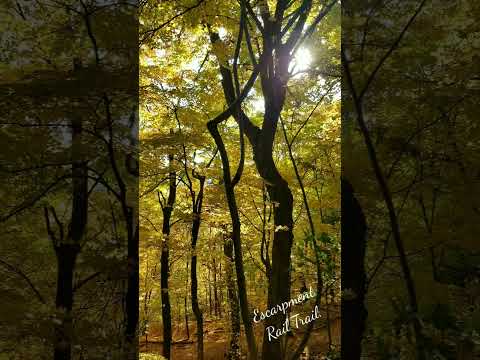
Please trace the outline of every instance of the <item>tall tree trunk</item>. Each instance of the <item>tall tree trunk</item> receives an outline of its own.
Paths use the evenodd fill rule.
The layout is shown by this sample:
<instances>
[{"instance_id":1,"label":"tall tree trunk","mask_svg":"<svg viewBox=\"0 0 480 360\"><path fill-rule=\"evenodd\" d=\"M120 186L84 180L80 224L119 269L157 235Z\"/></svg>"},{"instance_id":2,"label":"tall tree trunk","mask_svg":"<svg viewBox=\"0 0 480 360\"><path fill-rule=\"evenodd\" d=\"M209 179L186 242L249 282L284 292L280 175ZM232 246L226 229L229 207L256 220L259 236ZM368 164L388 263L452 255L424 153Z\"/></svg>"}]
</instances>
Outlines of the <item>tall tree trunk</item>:
<instances>
[{"instance_id":1,"label":"tall tree trunk","mask_svg":"<svg viewBox=\"0 0 480 360\"><path fill-rule=\"evenodd\" d=\"M332 341L331 322L330 312L329 303L329 295L327 291L325 294L325 305L327 325L328 343L328 348L330 352L332 349Z\"/></svg>"},{"instance_id":2,"label":"tall tree trunk","mask_svg":"<svg viewBox=\"0 0 480 360\"><path fill-rule=\"evenodd\" d=\"M233 255L233 242L229 237L225 236L224 241L225 269L225 278L227 291L229 310L229 314L231 329L230 340L226 358L228 360L240 360L241 353L240 352L240 318L238 298L235 285L233 269L234 260Z\"/></svg>"},{"instance_id":3,"label":"tall tree trunk","mask_svg":"<svg viewBox=\"0 0 480 360\"><path fill-rule=\"evenodd\" d=\"M196 250L201 220L201 215L203 199L205 177L193 174L199 180L200 188L197 198L195 200L193 189L191 189L193 210L193 218L191 236L191 249L192 253L191 262L191 294L192 310L196 318L197 326L197 356L198 360L203 360L204 356L203 331L203 315L199 305L198 296L197 262L197 248Z\"/></svg>"},{"instance_id":4,"label":"tall tree trunk","mask_svg":"<svg viewBox=\"0 0 480 360\"><path fill-rule=\"evenodd\" d=\"M170 359L171 355L172 329L171 307L169 293L169 277L170 273L169 264L169 249L170 243L171 217L176 197L176 171L170 171L169 176L169 192L166 204L162 205L163 218L162 233L161 269L161 290L162 310L163 332L163 355L166 359ZM171 153L169 156L169 167L172 169L174 157Z\"/></svg>"},{"instance_id":5,"label":"tall tree trunk","mask_svg":"<svg viewBox=\"0 0 480 360\"><path fill-rule=\"evenodd\" d=\"M217 316L221 315L219 311L219 300L218 295L217 276L217 265L215 259L215 257L213 257L213 270L214 280L213 284L214 296L214 310L215 316Z\"/></svg>"},{"instance_id":6,"label":"tall tree trunk","mask_svg":"<svg viewBox=\"0 0 480 360\"><path fill-rule=\"evenodd\" d=\"M148 336L149 320L148 322L149 316L149 305L151 297L152 291L152 289L145 291L143 309L144 309L145 337L145 343L147 350L148 348ZM148 283L147 281L147 277L145 277L145 289L147 289Z\"/></svg>"},{"instance_id":7,"label":"tall tree trunk","mask_svg":"<svg viewBox=\"0 0 480 360\"><path fill-rule=\"evenodd\" d=\"M138 200L136 182L132 185L126 176L121 171L118 160L114 143L114 131L113 126L114 122L111 106L112 100L108 98L107 94L103 94L103 100L105 108L106 121L108 128L108 138L106 139L107 149L111 168L118 190L113 190L103 178L103 184L108 186L110 190L114 193L121 207L127 235L127 288L125 296L125 326L124 330L125 340L125 358L129 360L134 360L138 358L138 338L139 300L139 225L137 200L130 202L128 199L128 193L132 191L134 193L129 196ZM131 153L122 154L125 158L125 169L129 175L138 178L139 174L138 167L138 159ZM132 147L135 143L135 137L133 127L134 121L130 126L132 133L130 140Z\"/></svg>"},{"instance_id":8,"label":"tall tree trunk","mask_svg":"<svg viewBox=\"0 0 480 360\"><path fill-rule=\"evenodd\" d=\"M71 360L73 326L72 319L73 295L73 279L76 261L86 231L88 208L88 172L86 163L82 155L83 151L82 138L82 120L78 118L72 121L72 145L71 149L72 171L72 192L73 196L71 218L67 236L65 239L63 226L57 216L54 207L45 208L45 217L48 233L54 246L57 262L56 316L54 346L54 360ZM59 233L57 237L50 224L50 213L52 214L58 227Z\"/></svg>"},{"instance_id":9,"label":"tall tree trunk","mask_svg":"<svg viewBox=\"0 0 480 360\"><path fill-rule=\"evenodd\" d=\"M292 166L293 166L296 178L302 192L302 196L308 219L310 228L310 233L314 250L317 275L317 284L315 306L320 306L321 296L323 289L323 275L321 269L319 253L316 237L316 233L313 221L313 217L310 208L302 177L301 176L292 150L293 140L291 142L288 138L284 124L280 119L284 136ZM304 353L304 349L308 341L314 326L315 322L311 321L308 325L306 330L296 350L294 350L291 360L296 360ZM303 285L302 292L307 290L305 279L303 277ZM330 325L328 317L328 303L327 306L327 326ZM305 252L307 248L307 241L305 238L304 248ZM329 344L331 344L331 337L329 331Z\"/></svg>"},{"instance_id":10,"label":"tall tree trunk","mask_svg":"<svg viewBox=\"0 0 480 360\"><path fill-rule=\"evenodd\" d=\"M224 298L223 295L223 278L222 267L222 263L220 260L219 265L219 285L220 283L219 290L219 308L220 316L222 316L223 306L222 306Z\"/></svg>"},{"instance_id":11,"label":"tall tree trunk","mask_svg":"<svg viewBox=\"0 0 480 360\"><path fill-rule=\"evenodd\" d=\"M190 337L189 325L188 312L187 300L187 296L185 296L184 299L184 306L185 322L186 334L188 340Z\"/></svg>"},{"instance_id":12,"label":"tall tree trunk","mask_svg":"<svg viewBox=\"0 0 480 360\"><path fill-rule=\"evenodd\" d=\"M278 171L274 163L271 151L265 150L265 146L260 142L253 146L255 163L260 176L265 180L268 194L274 209L274 224L275 228L272 246L272 260L269 281L268 308L271 308L283 302L288 302L290 298L290 284L291 250L293 242L293 197L287 182L282 177ZM263 359L282 359L283 357L281 344L282 338L278 337L277 339L269 337L268 329L273 326L276 329L281 329L286 319L285 315L281 313L277 313L276 315L268 318L265 322L265 328L263 341L262 354Z\"/></svg>"},{"instance_id":13,"label":"tall tree trunk","mask_svg":"<svg viewBox=\"0 0 480 360\"><path fill-rule=\"evenodd\" d=\"M342 345L341 350L342 354L342 358L355 360L361 358L361 345L367 317L367 311L364 304L366 289L366 277L364 264L365 260L366 240L366 233L367 229L365 217L358 201L355 196L353 186L342 176L341 184L342 222L341 226L342 250L341 258L342 268L342 274L341 278L343 291L352 292L347 296L343 296L341 303L341 313L343 326L341 332Z\"/></svg>"},{"instance_id":14,"label":"tall tree trunk","mask_svg":"<svg viewBox=\"0 0 480 360\"><path fill-rule=\"evenodd\" d=\"M273 53L273 33L277 29L269 28L274 25L268 20L269 29L265 29L264 39L263 66L260 70L262 91L265 101L265 110L262 129L254 125L242 110L238 102L241 97L239 86L235 87L231 70L220 63L220 70L225 98L231 109L229 115L233 116L239 125L241 136L241 145L243 149L243 131L247 137L252 147L254 161L259 174L265 182L270 200L274 205L274 223L275 229L272 247L272 262L269 277L269 284L268 307L270 308L290 299L290 282L291 250L293 242L293 198L290 188L277 169L273 159L273 149L277 125L285 99L290 49L286 47L278 50L276 62ZM281 338L268 338L268 331L269 327L281 328L286 318L285 314L277 314L265 320L265 328L262 351L263 359L282 359ZM224 179L227 197L233 218L237 212L234 194L234 187L228 170L228 180L226 170L229 165L227 155L222 155L224 146L216 126L217 120L209 122L208 127L220 151L224 173ZM243 265L237 269L237 281L239 286L240 304L242 308L242 317L246 327L248 341L249 335L253 337L253 330L249 324L248 306L246 299L246 288L242 288L244 283ZM237 251L240 251L240 220L232 219L235 256L235 262L243 260L237 258ZM253 84L256 77L255 72L241 93L245 93ZM212 43L219 41L219 35L211 32L211 39Z\"/></svg>"},{"instance_id":15,"label":"tall tree trunk","mask_svg":"<svg viewBox=\"0 0 480 360\"><path fill-rule=\"evenodd\" d=\"M209 300L209 295L211 296L209 286L209 284L205 283L205 293L204 291L205 297L205 304L209 304L209 311L210 317L212 314L212 307L211 298Z\"/></svg>"},{"instance_id":16,"label":"tall tree trunk","mask_svg":"<svg viewBox=\"0 0 480 360\"><path fill-rule=\"evenodd\" d=\"M175 310L178 315L177 316L177 323L181 324L180 323L182 322L181 309L180 300L177 296L175 301L176 305L176 309Z\"/></svg>"},{"instance_id":17,"label":"tall tree trunk","mask_svg":"<svg viewBox=\"0 0 480 360\"><path fill-rule=\"evenodd\" d=\"M222 164L224 186L232 224L232 233L231 233L235 255L234 258L239 298L240 308L242 319L244 325L247 342L249 355L249 359L257 359L257 351L251 316L248 304L247 295L247 291L244 268L243 267L243 258L241 246L241 224L234 189L235 184L232 181L230 170L230 166L227 152L224 144L215 122L209 122L207 125L208 129L214 140L220 153Z\"/></svg>"},{"instance_id":18,"label":"tall tree trunk","mask_svg":"<svg viewBox=\"0 0 480 360\"><path fill-rule=\"evenodd\" d=\"M55 353L54 360L69 360L71 357L72 337L73 333L72 322L73 290L73 277L76 259L80 251L80 247L85 234L87 224L88 204L88 174L86 163L82 157L82 123L81 119L76 119L72 121L72 167L73 199L70 228L67 241L57 245L56 250L58 269L57 267L58 274L56 304L57 313L60 314L64 313L64 317L56 331Z\"/></svg>"},{"instance_id":19,"label":"tall tree trunk","mask_svg":"<svg viewBox=\"0 0 480 360\"><path fill-rule=\"evenodd\" d=\"M184 311L185 319L186 335L188 340L190 337L189 323L188 312L188 305L187 307L188 300L187 302L188 294L188 276L186 278L186 286L184 300ZM188 275L189 270L189 261L186 262L186 267L187 273Z\"/></svg>"},{"instance_id":20,"label":"tall tree trunk","mask_svg":"<svg viewBox=\"0 0 480 360\"><path fill-rule=\"evenodd\" d=\"M139 224L137 218L136 227L133 218L133 213L128 210L127 230L128 234L127 257L128 266L126 300L126 315L127 319L126 324L125 333L127 344L127 355L129 360L134 360L138 358L138 350L137 331L139 316Z\"/></svg>"},{"instance_id":21,"label":"tall tree trunk","mask_svg":"<svg viewBox=\"0 0 480 360\"><path fill-rule=\"evenodd\" d=\"M207 283L208 289L208 294L209 312L211 318L213 311L212 293L211 281L211 270L209 266L208 267L208 279Z\"/></svg>"},{"instance_id":22,"label":"tall tree trunk","mask_svg":"<svg viewBox=\"0 0 480 360\"><path fill-rule=\"evenodd\" d=\"M73 295L73 275L77 256L79 252L80 248L77 244L59 244L55 249L57 260L57 288L56 299L57 323L55 327L54 360L71 360L72 336L73 328L72 317Z\"/></svg>"},{"instance_id":23,"label":"tall tree trunk","mask_svg":"<svg viewBox=\"0 0 480 360\"><path fill-rule=\"evenodd\" d=\"M192 310L195 316L197 325L197 360L203 360L204 356L203 345L203 315L199 305L198 296L197 264L196 246L198 238L199 229L200 225L200 219L195 216L192 227L192 239L191 245L192 249L191 266L191 298Z\"/></svg>"},{"instance_id":24,"label":"tall tree trunk","mask_svg":"<svg viewBox=\"0 0 480 360\"><path fill-rule=\"evenodd\" d=\"M225 98L229 108L206 125L216 143L222 158L225 188L232 218L235 259L236 266L241 262L240 235L240 221L236 219L238 211L235 204L234 187L243 166L244 148L243 138L244 132L252 147L257 171L264 181L271 201L274 205L274 221L275 231L272 246L272 263L269 278L268 308L290 299L291 250L293 242L293 197L287 182L282 178L275 165L273 158L273 151L276 129L285 100L287 83L290 76L289 67L294 50L309 32L313 31L316 26L334 5L335 1L323 7L316 16L313 24L305 26L313 5L313 1L304 1L298 12L298 17L289 20L287 27L292 26L291 34L283 41L285 27L282 24L286 10L291 4L287 1L277 1L274 13L270 13L268 2L262 2L259 6L261 21L252 13L247 1L240 1L241 11L238 34L232 67L225 66L220 58L219 64ZM231 179L228 159L223 142L217 128L219 123L225 120L232 115L240 126L241 165L233 180ZM265 111L261 127L256 126L242 110L241 104L252 88L259 73L261 80L261 90L265 103ZM278 314L266 320L262 353L265 360L284 358L281 349L280 338L268 339L268 330L271 326L281 328L287 316ZM239 288L240 304L251 357L256 359L256 347L248 312L243 264L237 267L237 280ZM238 60L244 34L254 68L247 83L241 88L238 73ZM248 15L255 18L257 24L263 23L261 31L262 35L262 49L257 62L250 45L251 41L248 30ZM213 45L221 40L218 33L212 32L209 26L210 38Z\"/></svg>"}]
</instances>

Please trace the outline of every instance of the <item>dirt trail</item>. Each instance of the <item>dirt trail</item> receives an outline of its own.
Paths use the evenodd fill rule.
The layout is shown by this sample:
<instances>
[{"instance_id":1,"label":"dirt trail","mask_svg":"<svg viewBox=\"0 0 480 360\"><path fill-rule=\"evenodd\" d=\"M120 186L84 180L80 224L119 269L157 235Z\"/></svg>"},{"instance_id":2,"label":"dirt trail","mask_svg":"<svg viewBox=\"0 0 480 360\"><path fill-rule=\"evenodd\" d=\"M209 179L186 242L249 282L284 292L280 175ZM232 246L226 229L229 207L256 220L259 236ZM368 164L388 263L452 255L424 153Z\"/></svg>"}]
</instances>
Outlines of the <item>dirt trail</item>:
<instances>
[{"instance_id":1,"label":"dirt trail","mask_svg":"<svg viewBox=\"0 0 480 360\"><path fill-rule=\"evenodd\" d=\"M227 347L226 336L223 328L214 328L216 329L204 331L204 346L205 360L223 360ZM194 343L195 335L194 332L189 341L185 339L174 342L172 346L172 360L192 360L197 359L196 352L196 341ZM146 345L144 341L141 344L140 351L143 352L162 354L162 346L161 337L156 336Z\"/></svg>"},{"instance_id":2,"label":"dirt trail","mask_svg":"<svg viewBox=\"0 0 480 360\"><path fill-rule=\"evenodd\" d=\"M205 360L223 360L227 347L227 343L225 331L222 327L216 327L205 331L204 336L204 342ZM328 332L326 327L319 327L311 335L309 343L311 359L320 359L319 355L327 353L328 347ZM196 343L194 342L195 336L194 332L189 341L186 341L186 339L178 340L172 345L172 360L196 360ZM158 354L162 354L162 347L161 336L152 336L147 347L144 341L142 341L140 351L145 352ZM331 327L333 343L338 344L340 340L340 317L331 322ZM257 340L260 343L262 332L261 326L256 328ZM242 336L242 353L245 353L246 347L245 339ZM297 331L295 338L296 340L300 339L303 333Z\"/></svg>"}]
</instances>

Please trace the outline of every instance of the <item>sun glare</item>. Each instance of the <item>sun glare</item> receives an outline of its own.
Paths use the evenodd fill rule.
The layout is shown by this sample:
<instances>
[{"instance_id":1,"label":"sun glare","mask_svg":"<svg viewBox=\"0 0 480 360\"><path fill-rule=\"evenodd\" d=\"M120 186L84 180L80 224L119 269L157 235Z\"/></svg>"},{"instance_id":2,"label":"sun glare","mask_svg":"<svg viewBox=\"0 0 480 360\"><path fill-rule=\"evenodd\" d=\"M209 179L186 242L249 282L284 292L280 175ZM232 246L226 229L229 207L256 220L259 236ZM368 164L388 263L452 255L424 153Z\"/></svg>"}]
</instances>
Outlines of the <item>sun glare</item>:
<instances>
[{"instance_id":1,"label":"sun glare","mask_svg":"<svg viewBox=\"0 0 480 360\"><path fill-rule=\"evenodd\" d=\"M290 71L294 73L302 72L306 71L310 67L312 60L312 56L309 50L305 48L299 48L296 53L291 63Z\"/></svg>"}]
</instances>

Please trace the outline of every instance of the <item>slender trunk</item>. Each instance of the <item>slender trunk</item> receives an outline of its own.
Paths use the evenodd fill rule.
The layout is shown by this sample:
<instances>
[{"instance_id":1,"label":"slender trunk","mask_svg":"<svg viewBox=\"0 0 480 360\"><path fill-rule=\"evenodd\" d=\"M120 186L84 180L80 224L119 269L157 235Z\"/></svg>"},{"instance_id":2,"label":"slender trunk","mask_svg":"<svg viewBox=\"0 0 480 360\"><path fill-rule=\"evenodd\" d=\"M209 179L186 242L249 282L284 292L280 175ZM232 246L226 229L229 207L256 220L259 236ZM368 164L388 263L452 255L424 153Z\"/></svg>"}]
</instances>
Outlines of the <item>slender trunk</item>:
<instances>
[{"instance_id":1,"label":"slender trunk","mask_svg":"<svg viewBox=\"0 0 480 360\"><path fill-rule=\"evenodd\" d=\"M171 308L169 292L169 277L170 273L169 264L169 253L171 224L170 223L176 196L176 173L172 170L169 174L169 193L167 203L162 206L163 217L162 236L161 269L161 290L162 310L163 332L163 355L166 359L170 359L171 355L172 329ZM169 154L169 165L171 169L174 158L173 155Z\"/></svg>"},{"instance_id":2,"label":"slender trunk","mask_svg":"<svg viewBox=\"0 0 480 360\"><path fill-rule=\"evenodd\" d=\"M111 101L105 93L103 99L105 107L106 122L108 126L108 132L107 149L112 172L118 187L117 198L120 203L125 223L127 242L127 289L124 298L125 329L124 327L125 342L124 345L125 359L132 360L138 359L138 339L137 335L139 315L139 222L137 209L135 202L131 203L128 199L128 192L132 190L135 192L129 196L136 199L135 187L130 184L130 188L127 187L127 178L122 177L122 173L118 161L114 141L114 131L113 126L114 122L111 109ZM126 164L126 169L131 176L138 177L138 173L135 168L131 168ZM131 161L138 164L138 162L132 154L123 154ZM135 143L132 137L131 144Z\"/></svg>"},{"instance_id":3,"label":"slender trunk","mask_svg":"<svg viewBox=\"0 0 480 360\"><path fill-rule=\"evenodd\" d=\"M145 337L145 346L147 350L148 348L148 339L149 323L148 318L149 320L149 304L151 297L152 290L148 290L150 291L146 291L144 301L144 309ZM145 288L147 288L147 277L145 277Z\"/></svg>"},{"instance_id":4,"label":"slender trunk","mask_svg":"<svg viewBox=\"0 0 480 360\"><path fill-rule=\"evenodd\" d=\"M300 175L296 161L293 154L292 148L293 140L289 141L283 121L280 118L283 133L288 150L290 160L293 166L296 178L302 193L302 197L308 218L310 229L310 233L313 244L316 264L317 278L317 291L316 295L315 306L319 306L321 302L321 296L323 288L323 281L318 248L317 246L316 235L313 219L303 181ZM304 349L308 341L314 326L314 321L309 323L309 324L304 335L301 340L297 348L293 353L291 359L294 360L298 359L304 351ZM305 253L307 249L307 239L305 239L304 246ZM305 291L307 289L305 279L303 279L303 285ZM329 345L331 345L331 335L329 331ZM327 325L329 328L329 319L327 318ZM327 309L327 315L328 317L328 307Z\"/></svg>"},{"instance_id":5,"label":"slender trunk","mask_svg":"<svg viewBox=\"0 0 480 360\"><path fill-rule=\"evenodd\" d=\"M222 267L222 263L220 260L219 265L219 310L220 316L222 316L223 306L222 308L223 298L223 284Z\"/></svg>"},{"instance_id":6,"label":"slender trunk","mask_svg":"<svg viewBox=\"0 0 480 360\"><path fill-rule=\"evenodd\" d=\"M230 340L226 358L228 360L240 360L241 355L240 348L240 319L239 306L237 294L234 279L233 266L234 262L233 253L233 242L229 237L225 236L224 241L225 269L225 273L229 310L230 323L231 327Z\"/></svg>"},{"instance_id":7,"label":"slender trunk","mask_svg":"<svg viewBox=\"0 0 480 360\"><path fill-rule=\"evenodd\" d=\"M342 323L343 323L341 336L342 340L342 358L349 359L360 359L361 355L361 344L364 332L367 315L367 311L364 303L366 292L366 277L364 264L365 260L366 240L366 233L367 229L365 217L358 201L355 196L353 188L347 180L342 178L341 182L342 220L341 232L342 244L342 252L341 256L342 270L342 290L352 292L351 296L343 296L341 304Z\"/></svg>"},{"instance_id":8,"label":"slender trunk","mask_svg":"<svg viewBox=\"0 0 480 360\"><path fill-rule=\"evenodd\" d=\"M422 327L418 316L418 304L415 283L412 276L400 230L398 219L390 189L377 157L377 153L364 117L362 98L359 98L356 93L348 62L342 49L342 63L345 69L346 79L353 98L356 112L356 116L367 150L369 159L373 168L375 178L379 186L387 211L394 240L399 256L399 260L404 279L412 315L412 321L416 338L417 354L417 359L421 360L425 359L425 355L423 347L423 340Z\"/></svg>"},{"instance_id":9,"label":"slender trunk","mask_svg":"<svg viewBox=\"0 0 480 360\"><path fill-rule=\"evenodd\" d=\"M163 336L163 351L162 355L167 359L170 359L171 353L172 331L171 306L170 302L168 278L169 278L169 240L164 238L168 236L165 232L164 237L162 248L161 261L161 290L162 312Z\"/></svg>"},{"instance_id":10,"label":"slender trunk","mask_svg":"<svg viewBox=\"0 0 480 360\"><path fill-rule=\"evenodd\" d=\"M193 174L197 178L200 184L200 189L197 197L195 200L193 189L191 189L193 209L193 218L191 234L191 249L192 253L191 262L191 294L192 310L196 318L197 326L197 356L198 360L203 360L204 356L203 331L203 315L199 305L198 296L197 262L197 244L200 226L201 224L201 215L203 199L205 177Z\"/></svg>"},{"instance_id":11,"label":"slender trunk","mask_svg":"<svg viewBox=\"0 0 480 360\"><path fill-rule=\"evenodd\" d=\"M181 310L180 300L177 296L176 301L176 311L178 315L177 318L177 322L179 325L182 321Z\"/></svg>"},{"instance_id":12,"label":"slender trunk","mask_svg":"<svg viewBox=\"0 0 480 360\"><path fill-rule=\"evenodd\" d=\"M215 258L214 256L213 261L213 270L214 280L213 284L214 296L214 310L215 316L219 316L220 315L219 310L218 289L217 284L217 268Z\"/></svg>"},{"instance_id":13,"label":"slender trunk","mask_svg":"<svg viewBox=\"0 0 480 360\"><path fill-rule=\"evenodd\" d=\"M77 256L79 252L80 248L77 244L60 244L55 249L57 260L57 282L56 305L58 323L56 323L55 328L54 360L67 360L71 359L72 338L73 327L72 318L73 294L73 275Z\"/></svg>"},{"instance_id":14,"label":"slender trunk","mask_svg":"<svg viewBox=\"0 0 480 360\"><path fill-rule=\"evenodd\" d=\"M331 321L330 315L329 302L328 293L325 293L325 305L326 315L327 325L328 343L328 347L330 352L332 348L332 339L331 326L330 319Z\"/></svg>"},{"instance_id":15,"label":"slender trunk","mask_svg":"<svg viewBox=\"0 0 480 360\"><path fill-rule=\"evenodd\" d=\"M57 282L56 303L57 321L55 325L54 356L54 360L70 360L71 356L73 331L72 314L73 300L73 279L76 260L80 251L80 247L85 235L87 223L88 205L88 173L86 165L82 155L82 123L81 119L74 119L72 122L72 190L73 196L71 218L68 234L65 240L63 236L63 227L60 223L53 208L51 210L60 229L60 238L57 240L50 226L48 210L45 211L48 231L53 242L57 261Z\"/></svg>"},{"instance_id":16,"label":"slender trunk","mask_svg":"<svg viewBox=\"0 0 480 360\"><path fill-rule=\"evenodd\" d=\"M191 298L192 310L195 316L197 325L197 360L203 360L204 356L203 349L203 315L201 310L199 306L198 295L197 265L196 247L198 236L200 224L200 217L195 217L193 222L192 229L192 236L191 243L192 247L191 270Z\"/></svg>"},{"instance_id":17,"label":"slender trunk","mask_svg":"<svg viewBox=\"0 0 480 360\"><path fill-rule=\"evenodd\" d=\"M144 305L144 309L145 337L145 347L148 352L148 340L149 322L148 323L149 316L149 303L152 291L152 290L145 292ZM147 276L145 279L145 288L147 288Z\"/></svg>"},{"instance_id":18,"label":"slender trunk","mask_svg":"<svg viewBox=\"0 0 480 360\"><path fill-rule=\"evenodd\" d=\"M211 318L213 311L212 293L212 289L210 280L211 278L211 271L209 266L208 269L208 282L207 280L208 286L208 294L209 312Z\"/></svg>"},{"instance_id":19,"label":"slender trunk","mask_svg":"<svg viewBox=\"0 0 480 360\"><path fill-rule=\"evenodd\" d=\"M209 304L209 311L211 317L212 312L211 301L209 301L209 284L205 284L205 304Z\"/></svg>"},{"instance_id":20,"label":"slender trunk","mask_svg":"<svg viewBox=\"0 0 480 360\"><path fill-rule=\"evenodd\" d=\"M138 220L134 231L133 228L134 221L132 215L129 215L128 236L127 255L128 269L128 273L126 297L126 310L127 320L125 332L127 343L127 352L129 360L134 360L138 358L138 350L137 331L139 316L139 231Z\"/></svg>"},{"instance_id":21,"label":"slender trunk","mask_svg":"<svg viewBox=\"0 0 480 360\"><path fill-rule=\"evenodd\" d=\"M187 301L188 297L188 275L186 278L186 286L184 300L184 305L185 323L187 339L191 338L190 337L189 322ZM189 272L189 261L187 261L186 263L186 267L187 275Z\"/></svg>"},{"instance_id":22,"label":"slender trunk","mask_svg":"<svg viewBox=\"0 0 480 360\"><path fill-rule=\"evenodd\" d=\"M230 166L227 152L221 136L215 123L209 122L207 126L210 133L214 139L221 157L226 198L232 223L232 238L234 250L234 258L238 289L241 314L246 336L248 348L249 359L257 359L257 350L251 317L248 305L247 294L247 290L244 270L243 265L243 258L241 246L241 235L240 230L241 224L235 196L234 188L230 171Z\"/></svg>"},{"instance_id":23,"label":"slender trunk","mask_svg":"<svg viewBox=\"0 0 480 360\"><path fill-rule=\"evenodd\" d=\"M144 323L145 331L146 343L148 343L147 338L149 323L149 304L151 297L152 290L147 290L148 284L148 277L145 277L145 283L144 285L146 290L144 296L143 306L144 316ZM148 269L148 265L147 263L147 267Z\"/></svg>"},{"instance_id":24,"label":"slender trunk","mask_svg":"<svg viewBox=\"0 0 480 360\"><path fill-rule=\"evenodd\" d=\"M185 295L184 300L184 305L185 321L186 335L188 340L190 337L189 325L188 320L189 322L188 315L188 309L187 302L187 298Z\"/></svg>"}]
</instances>

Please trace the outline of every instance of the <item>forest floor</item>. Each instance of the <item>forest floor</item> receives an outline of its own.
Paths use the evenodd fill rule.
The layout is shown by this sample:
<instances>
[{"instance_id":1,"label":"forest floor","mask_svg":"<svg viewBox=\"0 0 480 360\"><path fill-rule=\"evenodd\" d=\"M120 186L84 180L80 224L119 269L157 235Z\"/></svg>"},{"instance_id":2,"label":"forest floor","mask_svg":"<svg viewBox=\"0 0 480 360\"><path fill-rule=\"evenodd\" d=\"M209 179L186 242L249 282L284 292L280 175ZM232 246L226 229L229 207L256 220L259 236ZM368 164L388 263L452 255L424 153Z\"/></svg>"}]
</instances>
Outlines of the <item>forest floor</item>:
<instances>
[{"instance_id":1,"label":"forest floor","mask_svg":"<svg viewBox=\"0 0 480 360\"><path fill-rule=\"evenodd\" d=\"M226 329L222 320L206 320L204 326L204 348L205 360L223 360L228 346L228 330ZM197 358L196 353L196 331L193 323L190 326L190 337L188 340L185 335L185 327L179 328L174 332L174 336L172 348L172 360L193 360ZM322 359L322 355L327 354L329 343L328 329L325 322L319 321L311 335L308 343L310 359ZM161 354L163 345L161 332L152 332L148 338L148 344L143 336L140 341L140 350L142 353ZM332 343L338 345L340 342L340 325L341 321L339 317L334 317L330 323ZM255 329L258 344L261 345L261 341L263 332L263 326L256 326ZM298 341L304 333L298 329L295 333L294 342ZM242 336L241 344L242 348L242 354L245 354L246 344L244 337Z\"/></svg>"}]
</instances>

